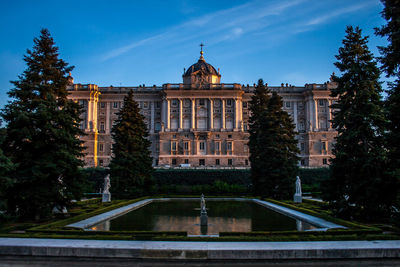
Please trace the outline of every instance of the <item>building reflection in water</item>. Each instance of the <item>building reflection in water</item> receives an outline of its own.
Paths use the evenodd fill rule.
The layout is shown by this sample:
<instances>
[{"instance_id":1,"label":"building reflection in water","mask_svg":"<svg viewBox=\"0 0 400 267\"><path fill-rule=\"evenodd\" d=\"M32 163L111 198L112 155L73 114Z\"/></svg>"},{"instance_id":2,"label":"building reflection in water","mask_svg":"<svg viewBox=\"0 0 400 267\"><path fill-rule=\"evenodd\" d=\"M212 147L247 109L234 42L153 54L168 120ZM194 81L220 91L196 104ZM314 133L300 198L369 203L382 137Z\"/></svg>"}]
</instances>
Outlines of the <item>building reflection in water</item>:
<instances>
[{"instance_id":1,"label":"building reflection in water","mask_svg":"<svg viewBox=\"0 0 400 267\"><path fill-rule=\"evenodd\" d=\"M153 222L152 231L186 231L190 235L217 235L221 232L249 232L253 231L252 226L252 218L237 218L215 217L208 217L208 227L200 227L200 218L192 216L165 216L161 215L155 217ZM316 227L300 220L296 220L296 230L301 231L315 229ZM91 228L91 230L104 231L110 231L110 220L108 220L96 225Z\"/></svg>"}]
</instances>

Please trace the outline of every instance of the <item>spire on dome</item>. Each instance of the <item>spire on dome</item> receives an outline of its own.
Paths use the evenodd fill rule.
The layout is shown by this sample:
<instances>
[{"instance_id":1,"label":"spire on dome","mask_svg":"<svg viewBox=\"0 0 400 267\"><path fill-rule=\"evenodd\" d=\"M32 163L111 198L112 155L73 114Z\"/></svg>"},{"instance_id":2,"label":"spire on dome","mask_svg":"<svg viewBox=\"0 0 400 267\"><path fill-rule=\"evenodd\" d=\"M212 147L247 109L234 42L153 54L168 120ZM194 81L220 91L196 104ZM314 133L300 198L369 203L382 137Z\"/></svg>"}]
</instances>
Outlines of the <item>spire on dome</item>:
<instances>
[{"instance_id":1,"label":"spire on dome","mask_svg":"<svg viewBox=\"0 0 400 267\"><path fill-rule=\"evenodd\" d=\"M200 60L205 61L204 56L203 58L204 51L203 53L203 48L204 44L202 42L200 45L201 48L199 61Z\"/></svg>"}]
</instances>

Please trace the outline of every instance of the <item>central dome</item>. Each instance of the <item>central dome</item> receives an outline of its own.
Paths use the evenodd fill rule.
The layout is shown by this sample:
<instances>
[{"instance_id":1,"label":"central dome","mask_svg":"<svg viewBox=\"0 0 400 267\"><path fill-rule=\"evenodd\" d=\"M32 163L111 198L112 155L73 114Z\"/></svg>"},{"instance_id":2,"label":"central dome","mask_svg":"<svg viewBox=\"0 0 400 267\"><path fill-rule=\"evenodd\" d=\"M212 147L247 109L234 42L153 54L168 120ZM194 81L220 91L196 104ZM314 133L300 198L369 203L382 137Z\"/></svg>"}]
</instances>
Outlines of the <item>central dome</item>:
<instances>
[{"instance_id":1,"label":"central dome","mask_svg":"<svg viewBox=\"0 0 400 267\"><path fill-rule=\"evenodd\" d=\"M221 76L218 68L218 72L212 65L207 63L204 58L203 54L204 54L202 48L200 52L200 57L198 61L194 64L189 67L185 72L184 70L183 78L184 84L196 84L199 86L206 84L215 84L220 83Z\"/></svg>"},{"instance_id":2,"label":"central dome","mask_svg":"<svg viewBox=\"0 0 400 267\"><path fill-rule=\"evenodd\" d=\"M212 75L218 75L218 73L214 67L210 64L209 64L205 61L203 56L201 56L197 63L194 64L190 66L183 76L189 76L193 73L200 71L207 75L211 74Z\"/></svg>"}]
</instances>

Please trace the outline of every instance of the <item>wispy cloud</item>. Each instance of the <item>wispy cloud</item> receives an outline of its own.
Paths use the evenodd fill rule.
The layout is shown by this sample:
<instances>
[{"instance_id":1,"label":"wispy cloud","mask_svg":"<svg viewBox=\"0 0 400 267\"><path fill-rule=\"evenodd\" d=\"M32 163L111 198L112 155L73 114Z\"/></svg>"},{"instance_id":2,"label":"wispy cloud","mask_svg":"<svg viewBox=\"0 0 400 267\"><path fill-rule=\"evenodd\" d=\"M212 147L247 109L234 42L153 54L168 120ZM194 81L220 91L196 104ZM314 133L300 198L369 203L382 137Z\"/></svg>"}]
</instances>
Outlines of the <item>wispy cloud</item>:
<instances>
[{"instance_id":1,"label":"wispy cloud","mask_svg":"<svg viewBox=\"0 0 400 267\"><path fill-rule=\"evenodd\" d=\"M347 7L334 10L330 13L321 15L321 16L312 19L305 24L305 26L315 25L319 25L320 24L325 23L330 20L345 14L352 13L359 10L366 8L373 5L376 5L376 1L367 1L365 2L360 4L354 5Z\"/></svg>"},{"instance_id":2,"label":"wispy cloud","mask_svg":"<svg viewBox=\"0 0 400 267\"><path fill-rule=\"evenodd\" d=\"M279 16L284 11L305 1L306 0L284 1L277 1L273 4L265 5L265 2L257 0L241 5L207 14L193 19L167 29L165 32L151 36L111 50L103 54L100 58L104 61L120 56L138 47L163 40L170 43L182 42L199 38L206 36L210 43L217 43L226 40L237 38L248 32L263 28L268 24L265 19L275 16ZM163 42L164 46L167 43Z\"/></svg>"},{"instance_id":3,"label":"wispy cloud","mask_svg":"<svg viewBox=\"0 0 400 267\"><path fill-rule=\"evenodd\" d=\"M329 22L331 20L342 15L354 12L370 6L376 4L376 1L368 1L342 7L338 9L332 9L324 13L319 10L313 10L313 5L309 5L310 0L280 0L270 1L254 0L244 4L200 16L169 28L162 32L143 39L134 41L125 45L111 50L105 53L100 57L101 61L109 60L127 53L138 47L149 45L155 47L168 46L186 43L196 40L206 40L207 45L214 45L222 42L226 42L241 38L244 38L250 34L254 34L265 37L264 41L273 41L304 32L313 30L318 25ZM319 16L313 17L314 14L320 14Z\"/></svg>"}]
</instances>

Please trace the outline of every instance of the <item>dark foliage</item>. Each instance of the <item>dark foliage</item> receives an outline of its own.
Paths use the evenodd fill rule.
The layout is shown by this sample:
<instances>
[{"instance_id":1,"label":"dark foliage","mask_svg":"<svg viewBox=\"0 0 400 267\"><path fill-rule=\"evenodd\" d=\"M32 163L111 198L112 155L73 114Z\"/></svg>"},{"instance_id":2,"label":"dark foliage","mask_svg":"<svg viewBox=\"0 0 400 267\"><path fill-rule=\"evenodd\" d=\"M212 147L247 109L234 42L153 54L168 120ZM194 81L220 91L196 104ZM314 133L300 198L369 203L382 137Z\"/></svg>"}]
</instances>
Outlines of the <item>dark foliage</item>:
<instances>
[{"instance_id":1,"label":"dark foliage","mask_svg":"<svg viewBox=\"0 0 400 267\"><path fill-rule=\"evenodd\" d=\"M338 83L338 88L332 91L332 97L338 97L337 103L331 106L335 109L333 123L333 127L339 131L333 151L335 157L330 164L331 175L324 192L324 196L331 204L337 214L346 217L352 217L356 216L366 219L372 219L378 216L387 216L393 203L395 186L393 179L385 171L387 164L386 152L384 148L384 133L386 124L380 94L382 90L379 81L380 72L367 45L368 37L362 37L361 29L349 26L346 30L346 36L343 41L343 45L339 50L339 54L335 57L339 60L334 64L343 74L339 77L334 75L333 79Z\"/></svg>"},{"instance_id":2,"label":"dark foliage","mask_svg":"<svg viewBox=\"0 0 400 267\"><path fill-rule=\"evenodd\" d=\"M288 113L282 110L283 103L281 98L275 91L270 98L267 91L261 79L256 87L256 91L251 102L250 136L249 147L250 149L251 173L255 194L265 197L269 197L277 199L287 199L291 198L294 192L294 188L295 178L298 173L298 159L297 155L299 152L295 137L294 124Z\"/></svg>"},{"instance_id":3,"label":"dark foliage","mask_svg":"<svg viewBox=\"0 0 400 267\"><path fill-rule=\"evenodd\" d=\"M148 134L143 115L139 114L140 110L137 103L133 98L133 93L131 90L124 99L123 106L118 114L118 118L115 123L112 129L112 136L115 143L113 145L113 156L110 164L111 182L111 188L113 196L119 198L134 198L146 194L151 191L152 183L152 159L150 155L150 142L147 138Z\"/></svg>"},{"instance_id":4,"label":"dark foliage","mask_svg":"<svg viewBox=\"0 0 400 267\"><path fill-rule=\"evenodd\" d=\"M382 17L388 22L385 25L378 29L376 29L376 33L382 37L386 37L388 41L388 47L378 47L382 55L379 59L382 64L382 68L386 73L387 77L391 77L394 78L394 82L389 82L388 97L385 104L385 109L386 115L389 121L386 137L388 146L389 170L388 174L394 177L397 181L397 199L396 203L397 209L397 216L394 217L398 225L400 225L400 140L400 59L400 0L381 0L385 7L382 13Z\"/></svg>"},{"instance_id":5,"label":"dark foliage","mask_svg":"<svg viewBox=\"0 0 400 267\"><path fill-rule=\"evenodd\" d=\"M37 218L49 215L54 206L68 206L71 199L80 198L83 179L78 169L82 166L82 143L77 137L84 134L79 128L81 108L77 103L67 99L68 72L73 69L66 62L59 58L59 52L48 30L43 28L40 38L35 38L33 50L28 50L24 59L28 68L12 83L15 87L7 93L12 99L1 112L7 127L5 137L2 147L4 153L16 167L10 175L16 180L7 192L9 212L24 217Z\"/></svg>"}]
</instances>

